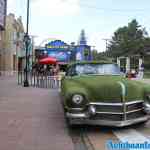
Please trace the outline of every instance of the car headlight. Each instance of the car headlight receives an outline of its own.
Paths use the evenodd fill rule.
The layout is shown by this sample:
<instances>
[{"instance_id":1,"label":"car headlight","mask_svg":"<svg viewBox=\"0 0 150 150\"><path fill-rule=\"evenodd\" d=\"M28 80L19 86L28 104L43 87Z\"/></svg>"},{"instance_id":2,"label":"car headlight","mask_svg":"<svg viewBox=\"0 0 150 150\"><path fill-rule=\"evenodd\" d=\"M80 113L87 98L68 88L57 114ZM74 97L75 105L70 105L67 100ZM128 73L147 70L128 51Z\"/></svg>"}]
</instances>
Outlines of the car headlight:
<instances>
[{"instance_id":1,"label":"car headlight","mask_svg":"<svg viewBox=\"0 0 150 150\"><path fill-rule=\"evenodd\" d=\"M144 103L144 109L147 114L150 114L150 96L149 94L146 98L146 101Z\"/></svg>"},{"instance_id":2,"label":"car headlight","mask_svg":"<svg viewBox=\"0 0 150 150\"><path fill-rule=\"evenodd\" d=\"M145 107L150 109L150 104L147 102L145 102L144 105Z\"/></svg>"},{"instance_id":3,"label":"car headlight","mask_svg":"<svg viewBox=\"0 0 150 150\"><path fill-rule=\"evenodd\" d=\"M79 94L76 94L72 96L72 99L73 103L77 104L78 105L82 103L84 99L84 97L83 96Z\"/></svg>"},{"instance_id":4,"label":"car headlight","mask_svg":"<svg viewBox=\"0 0 150 150\"><path fill-rule=\"evenodd\" d=\"M149 100L150 102L150 95L147 95L147 100Z\"/></svg>"}]
</instances>

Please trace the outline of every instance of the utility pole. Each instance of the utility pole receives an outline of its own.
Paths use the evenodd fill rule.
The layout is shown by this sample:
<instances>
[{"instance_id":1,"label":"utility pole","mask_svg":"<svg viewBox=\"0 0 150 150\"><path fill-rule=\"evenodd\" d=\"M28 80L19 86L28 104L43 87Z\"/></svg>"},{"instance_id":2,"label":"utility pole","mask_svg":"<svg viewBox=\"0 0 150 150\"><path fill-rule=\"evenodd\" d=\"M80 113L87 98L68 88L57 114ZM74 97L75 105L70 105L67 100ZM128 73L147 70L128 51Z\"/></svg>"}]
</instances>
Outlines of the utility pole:
<instances>
[{"instance_id":1,"label":"utility pole","mask_svg":"<svg viewBox=\"0 0 150 150\"><path fill-rule=\"evenodd\" d=\"M108 44L111 39L105 38L107 39L101 39L105 41L106 45L106 49L105 49L107 52L108 48Z\"/></svg>"},{"instance_id":2,"label":"utility pole","mask_svg":"<svg viewBox=\"0 0 150 150\"><path fill-rule=\"evenodd\" d=\"M107 54L108 48L108 44L111 39L105 38L106 39L101 39L105 41L106 45L105 52L106 50L106 56Z\"/></svg>"}]
</instances>

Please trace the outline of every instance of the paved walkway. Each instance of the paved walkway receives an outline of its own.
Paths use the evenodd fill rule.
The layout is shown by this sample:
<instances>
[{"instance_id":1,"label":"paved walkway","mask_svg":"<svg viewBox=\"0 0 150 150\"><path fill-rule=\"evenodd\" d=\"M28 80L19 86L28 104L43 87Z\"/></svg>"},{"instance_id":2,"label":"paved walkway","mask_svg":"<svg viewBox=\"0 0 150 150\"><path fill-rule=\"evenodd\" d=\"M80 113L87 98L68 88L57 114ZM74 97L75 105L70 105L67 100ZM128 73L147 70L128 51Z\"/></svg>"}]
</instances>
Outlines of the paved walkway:
<instances>
[{"instance_id":1,"label":"paved walkway","mask_svg":"<svg viewBox=\"0 0 150 150\"><path fill-rule=\"evenodd\" d=\"M11 77L0 77L0 150L73 150L73 145L68 133L63 115L63 111L61 106L58 92L55 90L51 90L34 88L28 87L30 88L25 88L17 85L15 78Z\"/></svg>"}]
</instances>

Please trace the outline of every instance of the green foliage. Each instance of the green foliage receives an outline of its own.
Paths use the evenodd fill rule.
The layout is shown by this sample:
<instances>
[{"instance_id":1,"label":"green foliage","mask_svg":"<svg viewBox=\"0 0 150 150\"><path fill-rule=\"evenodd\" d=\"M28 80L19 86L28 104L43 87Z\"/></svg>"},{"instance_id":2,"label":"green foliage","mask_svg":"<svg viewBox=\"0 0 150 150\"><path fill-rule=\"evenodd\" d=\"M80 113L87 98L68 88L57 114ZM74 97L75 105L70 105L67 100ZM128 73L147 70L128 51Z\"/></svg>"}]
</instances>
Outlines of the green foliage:
<instances>
[{"instance_id":1,"label":"green foliage","mask_svg":"<svg viewBox=\"0 0 150 150\"><path fill-rule=\"evenodd\" d=\"M150 38L147 37L147 33L145 29L140 26L136 20L132 20L128 25L128 26L121 27L115 31L110 44L109 49L108 51L110 55L114 57L121 56L125 56L136 55L136 54L144 56L146 50L150 47Z\"/></svg>"},{"instance_id":2,"label":"green foliage","mask_svg":"<svg viewBox=\"0 0 150 150\"><path fill-rule=\"evenodd\" d=\"M89 54L89 50L88 49L84 49L84 56L88 56Z\"/></svg>"},{"instance_id":3,"label":"green foliage","mask_svg":"<svg viewBox=\"0 0 150 150\"><path fill-rule=\"evenodd\" d=\"M93 50L92 52L93 60L98 60L98 55L99 57L97 50Z\"/></svg>"},{"instance_id":4,"label":"green foliage","mask_svg":"<svg viewBox=\"0 0 150 150\"><path fill-rule=\"evenodd\" d=\"M101 61L99 60L108 61L112 61L112 58L107 56L108 55L104 52L97 52L97 50L93 50L92 52L93 60L96 61Z\"/></svg>"}]
</instances>

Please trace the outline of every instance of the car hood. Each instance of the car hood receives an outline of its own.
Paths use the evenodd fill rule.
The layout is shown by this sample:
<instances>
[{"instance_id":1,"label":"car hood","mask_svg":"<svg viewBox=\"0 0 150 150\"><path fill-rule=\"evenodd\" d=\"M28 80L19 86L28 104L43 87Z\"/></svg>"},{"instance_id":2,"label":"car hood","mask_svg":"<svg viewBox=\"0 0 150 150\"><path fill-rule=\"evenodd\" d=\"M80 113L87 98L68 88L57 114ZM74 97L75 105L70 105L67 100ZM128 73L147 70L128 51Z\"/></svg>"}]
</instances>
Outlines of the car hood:
<instances>
[{"instance_id":1,"label":"car hood","mask_svg":"<svg viewBox=\"0 0 150 150\"><path fill-rule=\"evenodd\" d=\"M118 102L122 102L122 98L123 92L121 85L122 84L124 85L125 89L125 100L128 101L139 100L143 100L144 94L143 88L140 86L139 85L140 83L128 79L123 77L124 76L119 76L101 75L87 75L83 76L77 76L72 78L72 82L73 82L77 85L75 86L84 87L87 91L88 93L86 94L90 95L90 101L93 102L109 102L113 103Z\"/></svg>"}]
</instances>

